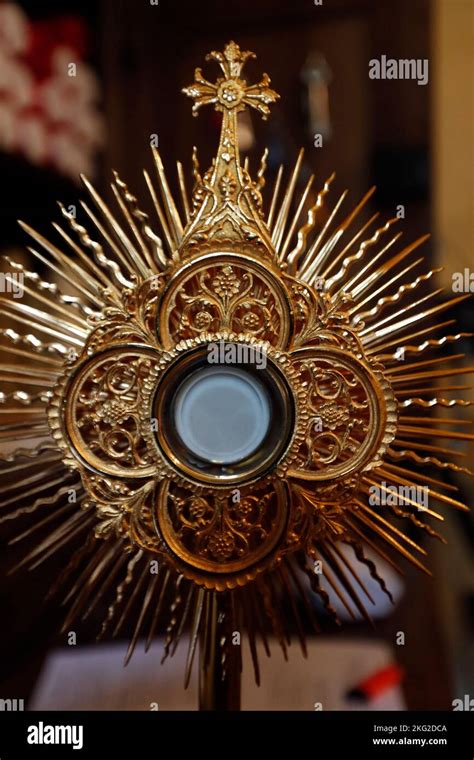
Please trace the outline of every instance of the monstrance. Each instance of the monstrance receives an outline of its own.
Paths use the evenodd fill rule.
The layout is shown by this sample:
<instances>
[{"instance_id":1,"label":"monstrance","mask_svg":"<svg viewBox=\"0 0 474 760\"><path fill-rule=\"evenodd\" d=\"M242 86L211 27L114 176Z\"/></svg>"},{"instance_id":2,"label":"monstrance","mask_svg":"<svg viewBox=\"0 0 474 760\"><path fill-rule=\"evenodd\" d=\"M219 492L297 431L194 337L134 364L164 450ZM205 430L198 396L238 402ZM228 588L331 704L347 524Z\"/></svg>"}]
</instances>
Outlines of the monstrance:
<instances>
[{"instance_id":1,"label":"monstrance","mask_svg":"<svg viewBox=\"0 0 474 760\"><path fill-rule=\"evenodd\" d=\"M442 472L465 470L449 460L459 452L429 442L431 438L470 438L427 416L433 407L458 407L470 402L444 396L462 386L432 387L433 379L464 373L432 354L462 334L430 336L450 323L434 324L430 320L460 298L441 304L417 293L435 272L416 273L423 259L412 256L424 237L399 249L393 218L377 227L375 215L362 225L356 220L374 190L343 215L344 192L330 210L324 209L333 178L329 178L307 211L313 176L297 199L301 153L282 193L282 170L278 173L268 210L262 204L267 152L253 178L238 156L237 115L248 106L266 117L277 96L267 75L252 86L241 76L245 62L254 55L232 42L208 56L222 71L214 84L199 70L184 92L194 100L193 111L208 103L223 115L220 142L212 166L201 175L196 150L193 156L194 187L189 201L182 164L178 163L179 203L171 195L159 151L153 149L158 191L145 171L160 233L116 172L112 186L120 215L115 216L86 178L82 178L93 204L81 203L92 233L61 205L65 226L54 224L65 250L23 224L34 243L29 252L57 275L54 283L8 259L9 270L22 274L31 305L3 297L3 312L20 327L2 329L3 348L23 363L2 363L2 413L15 417L15 423L2 425L2 440L21 442L21 447L3 458L2 521L30 514L35 521L14 540L44 532L20 565L33 568L68 543L72 554L57 587L66 583L70 611L64 625L88 616L110 593L110 605L100 633L118 634L132 613L137 615L127 661L141 635L149 646L156 631L165 627L164 657L173 654L184 631L190 631L185 683L189 682L195 651L199 648L200 708L239 708L241 641L248 644L258 682L257 640L268 651L269 630L287 655L289 613L305 653L304 629L309 620L318 630L313 595L317 595L331 618L338 619L328 591L368 619L365 599L371 599L356 569L361 562L389 597L390 593L365 547L397 568L393 551L428 573L418 556L426 552L396 524L400 519L432 536L441 537L430 523L441 519L435 504L466 508L452 497ZM431 499L423 511L409 495L375 505L368 498L374 485L382 495L389 485L423 487ZM72 283L76 296L62 289ZM426 474L427 464L441 474ZM344 544L354 553L350 562Z\"/></svg>"}]
</instances>

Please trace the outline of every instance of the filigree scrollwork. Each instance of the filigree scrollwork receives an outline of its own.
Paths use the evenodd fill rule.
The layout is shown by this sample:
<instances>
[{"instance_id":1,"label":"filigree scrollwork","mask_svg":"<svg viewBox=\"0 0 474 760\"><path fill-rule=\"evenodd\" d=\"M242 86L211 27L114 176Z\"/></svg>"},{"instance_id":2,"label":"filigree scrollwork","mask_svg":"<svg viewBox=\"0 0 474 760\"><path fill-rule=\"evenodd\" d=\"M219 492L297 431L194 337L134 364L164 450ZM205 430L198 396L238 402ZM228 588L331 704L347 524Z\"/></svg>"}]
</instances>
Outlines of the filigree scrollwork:
<instances>
[{"instance_id":1,"label":"filigree scrollwork","mask_svg":"<svg viewBox=\"0 0 474 760\"><path fill-rule=\"evenodd\" d=\"M288 503L285 488L278 481L270 488L256 488L249 492L242 492L237 499L234 492L204 494L198 495L187 489L166 480L159 489L156 517L160 533L171 550L179 560L182 572L206 585L218 588L233 585L241 585L267 565L283 538L288 516ZM225 578L221 583L219 577Z\"/></svg>"},{"instance_id":2,"label":"filigree scrollwork","mask_svg":"<svg viewBox=\"0 0 474 760\"><path fill-rule=\"evenodd\" d=\"M155 485L153 481L142 482L132 479L126 480L88 473L84 473L83 480L87 493L87 498L83 507L96 509L98 520L95 530L96 537L106 539L112 535L124 539L131 539L132 543L150 551L156 552L165 551L165 546L161 541L154 527L153 512L155 496Z\"/></svg>"},{"instance_id":3,"label":"filigree scrollwork","mask_svg":"<svg viewBox=\"0 0 474 760\"><path fill-rule=\"evenodd\" d=\"M140 415L144 383L149 376L158 358L152 351L122 347L121 349L106 351L80 365L69 382L65 391L68 400L65 418L65 433L78 457L98 472L126 477L144 477L156 471L152 454L140 428Z\"/></svg>"},{"instance_id":4,"label":"filigree scrollwork","mask_svg":"<svg viewBox=\"0 0 474 760\"><path fill-rule=\"evenodd\" d=\"M308 345L331 345L348 350L360 358L363 354L362 346L356 332L351 325L350 315L347 310L351 302L348 296L342 294L338 300L332 298L323 290L316 290L308 284L286 274L283 279L291 295L294 324L292 343L292 348L296 349Z\"/></svg>"},{"instance_id":5,"label":"filigree scrollwork","mask_svg":"<svg viewBox=\"0 0 474 760\"><path fill-rule=\"evenodd\" d=\"M236 255L222 254L217 258L209 257L179 271L165 290L159 313L159 325L163 342L166 348L181 340L195 337L203 332L216 332L227 330L237 333L244 333L277 346L285 347L290 333L291 316L286 289L272 274L258 263Z\"/></svg>"},{"instance_id":6,"label":"filigree scrollwork","mask_svg":"<svg viewBox=\"0 0 474 760\"><path fill-rule=\"evenodd\" d=\"M350 498L356 485L352 478L348 478L345 486L340 482L335 483L328 486L323 486L322 492L307 488L301 483L293 483L291 489L296 511L301 511L307 518L309 525L304 537L311 543L311 539L337 541L346 539L348 535L347 526L345 520L345 510L350 510L353 506ZM311 554L311 544L307 542L306 548Z\"/></svg>"},{"instance_id":7,"label":"filigree scrollwork","mask_svg":"<svg viewBox=\"0 0 474 760\"><path fill-rule=\"evenodd\" d=\"M393 437L396 418L394 401L381 375L364 363L335 347L299 349L293 353L293 360L307 393L306 400L307 418L305 436L299 452L299 465L291 473L306 480L328 480L347 477L355 472L361 472L374 466Z\"/></svg>"}]
</instances>

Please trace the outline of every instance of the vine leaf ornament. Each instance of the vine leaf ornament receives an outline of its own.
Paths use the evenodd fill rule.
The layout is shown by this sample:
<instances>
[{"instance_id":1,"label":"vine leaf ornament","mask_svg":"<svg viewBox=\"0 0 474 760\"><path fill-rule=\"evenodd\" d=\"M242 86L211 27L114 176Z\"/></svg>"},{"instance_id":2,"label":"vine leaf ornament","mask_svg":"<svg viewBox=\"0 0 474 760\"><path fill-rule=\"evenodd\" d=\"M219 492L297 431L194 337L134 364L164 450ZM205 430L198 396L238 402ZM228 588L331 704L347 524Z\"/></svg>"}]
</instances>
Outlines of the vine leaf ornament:
<instances>
[{"instance_id":1,"label":"vine leaf ornament","mask_svg":"<svg viewBox=\"0 0 474 760\"><path fill-rule=\"evenodd\" d=\"M428 282L434 272L419 272L423 259L413 254L426 237L400 248L393 220L376 224L376 214L362 224L358 219L373 190L343 214L344 193L321 218L334 177L329 178L303 218L313 177L297 199L301 153L280 199L281 170L267 210L262 201L266 153L254 180L239 159L236 114L248 105L266 117L277 97L266 74L256 86L242 79L242 67L252 55L232 43L207 57L219 65L223 75L211 84L197 68L194 82L183 91L194 100L193 112L210 103L223 115L217 157L202 176L195 151L193 159L195 184L190 203L182 166L178 163L180 199L173 199L159 152L153 149L157 184L144 172L157 220L151 220L117 172L112 185L118 212L113 212L86 178L82 178L91 201L82 203L83 223L60 207L64 224L55 224L57 243L22 223L31 240L30 254L56 276L54 284L10 259L10 270L23 274L28 303L3 296L1 310L13 326L1 329L1 437L3 445L0 522L28 518L31 522L12 541L31 541L19 566L33 568L67 545L71 557L53 590L64 592L71 608L64 625L92 615L106 598L109 606L98 636L117 635L137 610L127 661L142 634L149 646L157 631L165 631L164 657L173 654L186 627L191 628L185 680L188 684L198 640L208 669L210 649L215 648L223 681L240 649L230 644L233 630L245 630L258 681L257 639L267 648L266 630L270 626L286 657L288 636L280 599L288 595L299 632L307 622L319 629L313 614L315 595L335 620L330 592L344 599L345 606L369 619L370 598L356 567L362 563L386 595L391 596L374 560L379 556L399 569L395 554L429 573L420 558L426 550L403 531L403 524L442 540L432 524L444 520L439 508L467 509L455 497L443 473L468 471L456 461L462 452L436 440L472 440L471 434L456 430L459 419L429 417L431 409L451 410L472 403L451 395L465 388L446 379L474 371L436 353L466 334L443 332L453 323L430 321L464 296L438 303L438 290L418 296L418 284ZM231 369L268 399L270 423L255 450L231 461L198 455L179 433L176 414L187 379L207 377L210 348L230 346L249 357L265 357L265 367L258 370L252 360ZM430 505L421 509L409 488L424 488ZM397 487L399 500L382 498ZM376 505L371 498L374 487L381 497Z\"/></svg>"}]
</instances>

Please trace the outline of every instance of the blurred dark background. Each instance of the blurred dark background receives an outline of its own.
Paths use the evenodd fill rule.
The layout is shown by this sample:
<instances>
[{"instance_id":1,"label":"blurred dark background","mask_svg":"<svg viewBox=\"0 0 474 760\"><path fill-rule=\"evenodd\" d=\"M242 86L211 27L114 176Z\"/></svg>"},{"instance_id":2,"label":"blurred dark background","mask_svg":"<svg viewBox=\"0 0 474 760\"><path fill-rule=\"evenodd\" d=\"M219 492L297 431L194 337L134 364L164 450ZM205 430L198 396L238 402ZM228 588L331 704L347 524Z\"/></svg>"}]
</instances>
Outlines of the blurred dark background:
<instances>
[{"instance_id":1,"label":"blurred dark background","mask_svg":"<svg viewBox=\"0 0 474 760\"><path fill-rule=\"evenodd\" d=\"M192 146L198 144L201 166L208 167L219 137L219 121L212 110L203 108L197 120L191 117L191 103L179 91L193 80L194 67L204 65L205 54L232 39L258 55L246 73L256 81L267 70L280 97L267 123L253 114L242 126L251 168L256 168L265 144L270 148L268 185L280 163L291 168L300 146L305 146L304 178L314 171L318 190L335 169L338 191L348 188L354 204L374 182L379 188L371 203L384 219L395 214L400 203L405 207L404 240L410 240L431 229L434 235L423 251L429 263L447 265L439 279L451 296L451 274L470 266L473 235L473 46L469 31L473 3L454 0L328 0L317 6L312 0L238 0L189 2L162 0L155 6L147 0L42 0L16 3L36 29L36 48L26 56L34 73L33 104L23 106L32 117L36 151L28 149L33 138L15 139L6 109L8 84L0 82L0 166L2 181L0 212L0 250L20 250L26 239L16 223L18 217L45 231L57 213L56 200L74 204L80 192L76 169L92 175L98 188L109 198L108 181L115 168L134 193L146 199L142 168L151 168L150 139L155 134L169 175L174 177L174 163L179 158L190 173ZM375 632L358 623L342 634L381 638L393 645L398 630L406 633L406 646L394 647L394 656L407 670L403 688L408 708L449 709L453 698L474 689L474 610L473 535L471 518L454 514L447 519L448 547L430 547L434 581L407 568L404 596L393 612L379 623ZM58 557L32 574L4 579L15 553L1 554L0 696L28 698L48 650L65 642L56 632L63 612L53 602L44 606L44 594L65 558ZM50 75L43 60L60 45L86 63L90 77L83 84L83 110L57 117L53 109L44 108L43 85ZM370 80L367 62L381 57L429 59L429 81L424 86L407 80ZM473 329L472 306L462 306L455 314L463 330ZM95 620L80 635L81 644L92 641L98 625ZM464 498L471 503L472 483L458 480ZM74 163L68 160L70 140L77 146ZM315 147L314 132L323 134L323 147ZM54 58L59 69L69 53Z\"/></svg>"}]
</instances>

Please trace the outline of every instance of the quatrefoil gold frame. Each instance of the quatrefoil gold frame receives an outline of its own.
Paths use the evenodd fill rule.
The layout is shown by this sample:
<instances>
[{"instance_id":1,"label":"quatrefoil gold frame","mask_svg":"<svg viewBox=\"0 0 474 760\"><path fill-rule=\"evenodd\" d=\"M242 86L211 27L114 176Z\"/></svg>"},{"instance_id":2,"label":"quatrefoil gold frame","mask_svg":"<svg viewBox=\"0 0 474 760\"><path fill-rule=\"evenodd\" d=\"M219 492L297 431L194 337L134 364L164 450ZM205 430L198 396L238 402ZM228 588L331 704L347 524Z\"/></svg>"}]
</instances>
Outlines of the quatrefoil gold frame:
<instances>
[{"instance_id":1,"label":"quatrefoil gold frame","mask_svg":"<svg viewBox=\"0 0 474 760\"><path fill-rule=\"evenodd\" d=\"M277 565L288 550L285 527L291 519L291 506L287 488L281 489L282 480L317 482L325 499L332 492L355 487L361 474L378 465L395 433L396 407L391 389L379 366L372 366L364 355L356 335L347 327L344 313L325 312L323 298L309 287L280 276L273 267L264 267L261 258L214 252L191 259L159 281L160 288L142 285L135 314L106 315L90 336L82 352L56 386L49 413L51 429L70 466L79 470L90 496L108 521L113 513L117 532L140 547L143 534L148 549L163 555L181 572L207 587L223 588L249 581L270 564ZM197 474L170 446L163 434L166 406L161 400L168 388L176 387L176 373L186 373L189 362L219 342L247 345L264 353L268 364L287 387L289 397L288 418L280 420L282 444L275 455L240 474ZM194 500L195 510L206 499L224 514L231 507L235 487L242 491L244 498L276 492L278 508L269 528L258 527L260 543L256 544L254 524L239 523L241 545L232 552L232 531L222 529L209 540L215 555L183 545L168 511L172 483L181 490L181 501ZM205 308L215 309L213 320L220 332L199 332L194 338L190 316L173 321L172 315L183 298L185 304L197 305L199 317ZM242 314L255 315L263 308L266 320L252 320L263 340L250 333L235 333L226 328L243 325L235 316L240 308ZM298 319L294 319L304 302L313 329L307 344L297 334ZM313 423L326 417L330 429L312 434ZM221 299L206 283L222 289ZM134 514L133 525L125 518L131 510ZM305 531L297 539L304 547ZM184 531L190 545L189 523ZM318 444L326 456L318 456ZM246 546L252 534L252 550Z\"/></svg>"}]
</instances>

